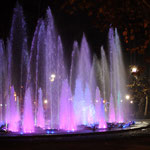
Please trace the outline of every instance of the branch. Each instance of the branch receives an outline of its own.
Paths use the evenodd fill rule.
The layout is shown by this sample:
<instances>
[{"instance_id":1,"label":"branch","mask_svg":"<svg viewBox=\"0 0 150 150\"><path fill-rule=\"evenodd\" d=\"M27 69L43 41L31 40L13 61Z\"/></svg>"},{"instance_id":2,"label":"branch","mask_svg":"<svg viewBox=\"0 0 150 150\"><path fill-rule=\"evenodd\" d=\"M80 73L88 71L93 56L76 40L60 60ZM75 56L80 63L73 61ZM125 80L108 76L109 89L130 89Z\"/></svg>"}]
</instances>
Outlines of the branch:
<instances>
[{"instance_id":1,"label":"branch","mask_svg":"<svg viewBox=\"0 0 150 150\"><path fill-rule=\"evenodd\" d=\"M143 0L143 2L146 6L150 8L150 4L145 0Z\"/></svg>"}]
</instances>

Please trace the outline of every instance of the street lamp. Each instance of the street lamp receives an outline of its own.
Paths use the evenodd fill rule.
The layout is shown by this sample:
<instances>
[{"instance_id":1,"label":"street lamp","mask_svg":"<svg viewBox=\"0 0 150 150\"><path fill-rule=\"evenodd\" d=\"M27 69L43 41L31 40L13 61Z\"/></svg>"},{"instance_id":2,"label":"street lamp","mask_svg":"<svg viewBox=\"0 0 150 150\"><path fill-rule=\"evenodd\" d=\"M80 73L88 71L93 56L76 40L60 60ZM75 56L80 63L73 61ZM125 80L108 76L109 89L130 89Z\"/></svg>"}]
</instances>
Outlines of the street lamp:
<instances>
[{"instance_id":1,"label":"street lamp","mask_svg":"<svg viewBox=\"0 0 150 150\"><path fill-rule=\"evenodd\" d=\"M127 101L128 100L130 99L130 95L126 95L125 97Z\"/></svg>"},{"instance_id":2,"label":"street lamp","mask_svg":"<svg viewBox=\"0 0 150 150\"><path fill-rule=\"evenodd\" d=\"M131 73L137 73L138 69L136 66L132 66L131 69Z\"/></svg>"},{"instance_id":3,"label":"street lamp","mask_svg":"<svg viewBox=\"0 0 150 150\"><path fill-rule=\"evenodd\" d=\"M54 82L56 75L55 74L51 74L49 78L50 82Z\"/></svg>"},{"instance_id":4,"label":"street lamp","mask_svg":"<svg viewBox=\"0 0 150 150\"><path fill-rule=\"evenodd\" d=\"M131 99L130 103L133 104L133 101Z\"/></svg>"},{"instance_id":5,"label":"street lamp","mask_svg":"<svg viewBox=\"0 0 150 150\"><path fill-rule=\"evenodd\" d=\"M103 100L103 104L107 103L106 102L106 100Z\"/></svg>"},{"instance_id":6,"label":"street lamp","mask_svg":"<svg viewBox=\"0 0 150 150\"><path fill-rule=\"evenodd\" d=\"M46 98L44 101L44 104L47 104L48 102L48 100Z\"/></svg>"}]
</instances>

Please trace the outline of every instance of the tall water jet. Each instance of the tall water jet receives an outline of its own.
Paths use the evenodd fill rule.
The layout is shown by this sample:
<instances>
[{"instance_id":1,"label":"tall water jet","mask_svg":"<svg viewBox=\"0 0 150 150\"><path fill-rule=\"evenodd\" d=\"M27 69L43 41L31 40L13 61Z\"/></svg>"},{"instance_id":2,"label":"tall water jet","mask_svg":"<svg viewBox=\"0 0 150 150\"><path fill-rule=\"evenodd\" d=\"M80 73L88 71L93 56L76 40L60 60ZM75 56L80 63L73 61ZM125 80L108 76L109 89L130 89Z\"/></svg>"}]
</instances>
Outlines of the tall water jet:
<instances>
[{"instance_id":1,"label":"tall water jet","mask_svg":"<svg viewBox=\"0 0 150 150\"><path fill-rule=\"evenodd\" d=\"M104 110L104 106L102 102L102 98L101 97L99 88L97 86L96 90L95 103L95 120L97 124L98 122L99 126L97 127L102 128L106 128L107 127L106 122Z\"/></svg>"},{"instance_id":2,"label":"tall water jet","mask_svg":"<svg viewBox=\"0 0 150 150\"><path fill-rule=\"evenodd\" d=\"M113 57L114 55L113 56L114 52L113 52L115 49L114 36L114 32L112 28L110 28L109 31L109 37L108 35L109 41L109 48L110 64L110 88L111 86L110 90L110 94L109 109L109 122L114 122L116 121L115 102L116 97L113 95L115 95L114 90L114 78L113 80L114 76L114 66L115 68L113 61L114 59L118 59Z\"/></svg>"},{"instance_id":3,"label":"tall water jet","mask_svg":"<svg viewBox=\"0 0 150 150\"><path fill-rule=\"evenodd\" d=\"M77 72L77 77L75 86L74 103L75 112L77 119L77 123L79 124L83 124L85 125L92 122L93 119L92 119L91 115L93 112L92 98L90 88L90 77L89 70L91 70L91 60L89 47L86 38L84 34L82 40L81 45L80 52L79 56Z\"/></svg>"},{"instance_id":4,"label":"tall water jet","mask_svg":"<svg viewBox=\"0 0 150 150\"><path fill-rule=\"evenodd\" d=\"M27 58L27 45L26 28L22 7L17 3L16 6L16 8L14 8L14 12L13 16L12 25L10 33L10 41L12 52L12 83L17 91L17 94L19 91L20 95L20 98L22 98L23 94L23 89L25 85L26 79L26 72Z\"/></svg>"},{"instance_id":5,"label":"tall water jet","mask_svg":"<svg viewBox=\"0 0 150 150\"><path fill-rule=\"evenodd\" d=\"M4 96L5 88L4 90L5 81L4 83L5 68L5 63L4 48L4 44L2 40L0 40L0 122L1 124L4 120L4 112L3 107L5 107Z\"/></svg>"},{"instance_id":6,"label":"tall water jet","mask_svg":"<svg viewBox=\"0 0 150 150\"><path fill-rule=\"evenodd\" d=\"M48 121L48 123L50 119L50 127L52 128L56 128L54 120L56 120L55 119L53 115L55 113L54 110L55 107L53 101L55 101L55 99L53 97L55 93L55 89L54 87L56 83L55 84L56 70L57 50L56 43L57 39L55 31L54 22L50 8L48 8L47 12L47 16L45 24L46 24L46 29L45 46L45 73L46 93L46 99L48 100L49 106L49 113L50 115Z\"/></svg>"},{"instance_id":7,"label":"tall water jet","mask_svg":"<svg viewBox=\"0 0 150 150\"><path fill-rule=\"evenodd\" d=\"M36 81L31 85L33 85L34 101L35 105L37 105L38 101L38 89L39 87L43 87L44 90L43 79L44 81L44 71L43 67L45 63L44 62L43 60L44 58L43 50L45 49L45 45L44 41L45 37L45 25L43 20L39 18L33 38L32 43L31 49L29 62L28 67L28 73L27 84L30 84L31 81L34 80ZM34 107L34 112L35 112L34 116L35 120L35 124L36 124L37 116L37 107ZM31 74L31 78L30 76Z\"/></svg>"},{"instance_id":8,"label":"tall water jet","mask_svg":"<svg viewBox=\"0 0 150 150\"><path fill-rule=\"evenodd\" d=\"M47 12L47 16L45 24L46 24L46 29L45 48L45 68L46 76L45 74L46 90L46 100L47 98L49 102L50 118L50 127L53 128L58 128L59 126L59 103L60 93L62 81L66 76L65 69L62 43L61 40L60 36L57 37L56 30L55 32L54 21L51 12L52 11L48 8Z\"/></svg>"},{"instance_id":9,"label":"tall water jet","mask_svg":"<svg viewBox=\"0 0 150 150\"><path fill-rule=\"evenodd\" d=\"M95 111L92 99L92 94L90 88L90 87L87 83L85 88L84 95L84 110L83 108L84 114L84 119L83 117L84 121L85 126L86 125L90 124L94 124L94 119Z\"/></svg>"},{"instance_id":10,"label":"tall water jet","mask_svg":"<svg viewBox=\"0 0 150 150\"><path fill-rule=\"evenodd\" d=\"M75 113L75 118L77 125L84 124L85 124L84 119L84 112L86 108L84 106L84 92L82 86L81 80L80 79L76 79L75 88L75 93L73 97L73 102Z\"/></svg>"},{"instance_id":11,"label":"tall water jet","mask_svg":"<svg viewBox=\"0 0 150 150\"><path fill-rule=\"evenodd\" d=\"M60 115L59 114L60 118L60 121L59 126L60 124L60 129L63 129L71 131L71 130L75 130L76 128L75 120L74 116L73 101L70 87L69 86L68 81L67 79L63 81L62 86L61 94L60 99L60 113L59 111Z\"/></svg>"},{"instance_id":12,"label":"tall water jet","mask_svg":"<svg viewBox=\"0 0 150 150\"><path fill-rule=\"evenodd\" d=\"M7 77L5 81L6 83L5 82L6 86L5 84L6 92L6 102L5 107L6 105L5 114L5 121L7 125L9 123L10 109L9 110L10 106L10 89L11 85L12 71L11 73L12 67L12 53L11 42L8 38L7 40L7 49L6 47L7 53L7 62L6 67L7 65L6 69L7 67L6 71L6 75Z\"/></svg>"},{"instance_id":13,"label":"tall water jet","mask_svg":"<svg viewBox=\"0 0 150 150\"><path fill-rule=\"evenodd\" d=\"M107 60L104 49L105 48L101 47L101 58L100 65L101 63L100 67L101 65L101 71L100 69L101 73L101 83L103 95L104 100L105 99L107 99L108 95L107 93L109 93L109 72L108 67Z\"/></svg>"},{"instance_id":14,"label":"tall water jet","mask_svg":"<svg viewBox=\"0 0 150 150\"><path fill-rule=\"evenodd\" d=\"M115 110L116 116L115 114L115 121L118 122L123 122L124 120L124 115L122 109L122 101L124 98L126 92L125 83L125 74L123 60L122 56L121 51L120 43L117 31L115 28L115 34L113 30L114 29L110 29L109 33L110 51L110 68L111 86L110 104L110 118L110 119L114 118L114 117L111 117L114 112L113 108L111 107L115 106ZM109 120L112 122L113 120ZM115 103L114 101L115 99Z\"/></svg>"},{"instance_id":15,"label":"tall water jet","mask_svg":"<svg viewBox=\"0 0 150 150\"><path fill-rule=\"evenodd\" d=\"M56 74L56 78L55 93L52 93L56 96L52 96L56 99L53 100L54 107L53 105L54 113L53 118L55 118L54 122L58 123L56 124L59 125L59 109L60 101L59 103L60 99L61 89L63 80L67 78L65 65L63 52L63 48L60 36L58 36L57 51L57 55L56 70L57 68L56 72L57 70Z\"/></svg>"},{"instance_id":16,"label":"tall water jet","mask_svg":"<svg viewBox=\"0 0 150 150\"><path fill-rule=\"evenodd\" d=\"M10 106L9 104L10 108L9 107L10 112L9 121L8 128L10 131L17 132L19 131L19 127L20 115L19 116L20 112L19 114L17 107L17 102L16 95L14 94L16 94L14 90L14 87L11 87L10 98Z\"/></svg>"},{"instance_id":17,"label":"tall water jet","mask_svg":"<svg viewBox=\"0 0 150 150\"><path fill-rule=\"evenodd\" d=\"M82 87L84 90L87 82L89 85L90 77L89 71L91 70L91 58L90 51L87 40L86 39L85 35L84 34L82 40L81 45L78 63L78 73L77 71L78 77L76 77L81 79L82 85L84 87Z\"/></svg>"},{"instance_id":18,"label":"tall water jet","mask_svg":"<svg viewBox=\"0 0 150 150\"><path fill-rule=\"evenodd\" d=\"M42 96L43 98L42 94L42 90L41 87L38 91L38 104L37 117L37 126L44 129L45 127L45 119L43 105L43 100Z\"/></svg>"},{"instance_id":19,"label":"tall water jet","mask_svg":"<svg viewBox=\"0 0 150 150\"><path fill-rule=\"evenodd\" d=\"M78 61L79 57L79 48L78 43L76 40L73 44L72 58L71 61L72 59L71 63L70 76L70 85L73 95L74 93L75 87L75 83L77 76Z\"/></svg>"},{"instance_id":20,"label":"tall water jet","mask_svg":"<svg viewBox=\"0 0 150 150\"><path fill-rule=\"evenodd\" d=\"M96 87L100 85L97 83L96 72L97 65L98 61L96 55L94 55L93 58L92 66L90 72L90 83L89 81L90 88L92 99L93 105L94 103L95 95Z\"/></svg>"},{"instance_id":21,"label":"tall water jet","mask_svg":"<svg viewBox=\"0 0 150 150\"><path fill-rule=\"evenodd\" d=\"M117 77L117 89L118 87L117 92L117 122L123 122L126 116L123 114L125 114L125 110L123 110L123 105L126 105L122 103L123 100L125 96L126 92L126 78L125 69L124 67L122 53L121 46L118 34L117 29L115 29L115 44L116 54L115 58L116 62L114 65L116 66L116 72L115 76Z\"/></svg>"},{"instance_id":22,"label":"tall water jet","mask_svg":"<svg viewBox=\"0 0 150 150\"><path fill-rule=\"evenodd\" d=\"M32 101L32 97L31 93L32 95L31 91L32 93L31 89L32 91L31 87L28 87L25 92L24 105L24 110L22 124L22 128L24 133L30 133L34 132L34 121L33 112Z\"/></svg>"}]
</instances>

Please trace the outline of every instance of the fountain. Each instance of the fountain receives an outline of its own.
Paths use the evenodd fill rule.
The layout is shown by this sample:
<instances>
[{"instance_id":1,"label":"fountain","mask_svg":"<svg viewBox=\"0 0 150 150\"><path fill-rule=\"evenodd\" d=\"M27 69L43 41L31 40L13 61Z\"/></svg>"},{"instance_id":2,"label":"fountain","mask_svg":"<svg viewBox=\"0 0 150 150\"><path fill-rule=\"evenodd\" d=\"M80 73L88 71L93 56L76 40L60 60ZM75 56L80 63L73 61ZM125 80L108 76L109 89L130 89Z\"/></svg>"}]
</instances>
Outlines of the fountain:
<instances>
[{"instance_id":1,"label":"fountain","mask_svg":"<svg viewBox=\"0 0 150 150\"><path fill-rule=\"evenodd\" d=\"M121 52L121 48L117 29L110 28L108 38L109 36L109 60L102 46L100 51L101 59L91 55L89 46L85 34L83 34L82 40L80 46L76 40L73 45L72 58L71 65L69 74L66 68L63 45L60 37L56 31L54 20L50 8L48 8L46 18L45 20L41 19L38 20L36 29L33 38L30 51L27 46L27 40L25 24L22 7L18 4L17 4L14 12L10 36L7 41L6 49L7 54L4 53L5 46L2 40L0 40L0 119L0 123L6 123L6 131L26 133L33 133L37 131L36 128L40 128L45 133L54 133L55 130L66 131L70 132L88 128L106 129L109 123L124 123L128 118L125 113L124 106L126 105L121 101L124 97L126 93L124 65Z\"/></svg>"}]
</instances>

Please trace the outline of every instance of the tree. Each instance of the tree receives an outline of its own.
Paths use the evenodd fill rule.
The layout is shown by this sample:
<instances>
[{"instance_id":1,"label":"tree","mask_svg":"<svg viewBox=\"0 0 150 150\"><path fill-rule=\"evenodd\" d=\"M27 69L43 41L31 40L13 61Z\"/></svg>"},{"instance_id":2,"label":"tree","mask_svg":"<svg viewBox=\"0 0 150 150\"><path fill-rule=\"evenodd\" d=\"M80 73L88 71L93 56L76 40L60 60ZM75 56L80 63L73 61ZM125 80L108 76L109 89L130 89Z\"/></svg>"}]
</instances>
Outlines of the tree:
<instances>
[{"instance_id":1,"label":"tree","mask_svg":"<svg viewBox=\"0 0 150 150\"><path fill-rule=\"evenodd\" d=\"M59 10L71 16L76 16L82 14L89 18L92 23L92 28L95 28L101 32L103 32L109 28L110 26L117 27L122 34L123 42L124 40L124 45L126 50L131 52L132 53L137 52L140 54L144 54L145 50L148 48L150 41L150 16L149 18L150 10L150 2L147 0L127 0L123 1L117 0L106 0L108 1L100 0L91 1L89 0L81 0L83 1L75 0L67 0L59 2L56 0L51 1L51 3ZM150 57L146 56L145 61L150 64Z\"/></svg>"},{"instance_id":2,"label":"tree","mask_svg":"<svg viewBox=\"0 0 150 150\"><path fill-rule=\"evenodd\" d=\"M148 109L148 98L150 98L149 91L150 93L150 81L146 75L145 77L144 71L143 73L142 68L140 69L136 72L131 74L129 81L128 88L129 92L132 94L132 98L135 104L138 104L139 110L139 114L141 114L145 116L147 115Z\"/></svg>"}]
</instances>

